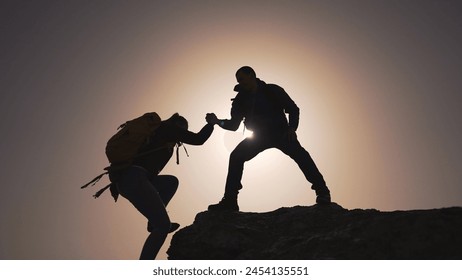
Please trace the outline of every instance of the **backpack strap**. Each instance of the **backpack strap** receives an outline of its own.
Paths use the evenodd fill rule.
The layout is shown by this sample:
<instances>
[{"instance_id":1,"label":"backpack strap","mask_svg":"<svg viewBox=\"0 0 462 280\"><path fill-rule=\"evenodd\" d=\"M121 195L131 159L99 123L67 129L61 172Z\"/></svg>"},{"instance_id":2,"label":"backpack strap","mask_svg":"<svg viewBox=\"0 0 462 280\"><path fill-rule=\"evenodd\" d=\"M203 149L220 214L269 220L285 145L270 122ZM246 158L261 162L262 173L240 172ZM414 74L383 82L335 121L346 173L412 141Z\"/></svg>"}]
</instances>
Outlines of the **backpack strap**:
<instances>
[{"instance_id":1,"label":"backpack strap","mask_svg":"<svg viewBox=\"0 0 462 280\"><path fill-rule=\"evenodd\" d=\"M182 146L183 146L184 149L187 156L188 158L189 156L189 155L185 146L182 142L178 142L176 145L176 162L178 166L179 162L179 147Z\"/></svg>"},{"instance_id":2,"label":"backpack strap","mask_svg":"<svg viewBox=\"0 0 462 280\"><path fill-rule=\"evenodd\" d=\"M98 191L92 196L95 198L95 199L99 197L102 193L112 186L113 183L111 183L109 184Z\"/></svg>"},{"instance_id":3,"label":"backpack strap","mask_svg":"<svg viewBox=\"0 0 462 280\"><path fill-rule=\"evenodd\" d=\"M112 182L106 186L95 193L93 196L95 199L97 198L109 188L111 192L112 197L113 197L115 202L117 202L117 201L119 194L114 182L113 184Z\"/></svg>"},{"instance_id":4,"label":"backpack strap","mask_svg":"<svg viewBox=\"0 0 462 280\"><path fill-rule=\"evenodd\" d=\"M92 186L96 184L103 176L109 173L109 171L105 171L105 172L99 175L92 180L88 183L82 186L81 189L83 189L89 186L89 185L93 185ZM108 170L108 167L106 167L105 170Z\"/></svg>"},{"instance_id":5,"label":"backpack strap","mask_svg":"<svg viewBox=\"0 0 462 280\"><path fill-rule=\"evenodd\" d=\"M111 183L102 188L96 192L93 196L95 199L97 198L109 188L110 188L111 194L115 201L117 201L118 197L119 194L114 182L111 182ZM96 184L104 175L108 175L111 171L115 171L110 167L112 166L110 166L103 169L106 170L106 171L97 176L92 180L88 183L82 186L81 189L83 189L91 185L92 186Z\"/></svg>"}]
</instances>

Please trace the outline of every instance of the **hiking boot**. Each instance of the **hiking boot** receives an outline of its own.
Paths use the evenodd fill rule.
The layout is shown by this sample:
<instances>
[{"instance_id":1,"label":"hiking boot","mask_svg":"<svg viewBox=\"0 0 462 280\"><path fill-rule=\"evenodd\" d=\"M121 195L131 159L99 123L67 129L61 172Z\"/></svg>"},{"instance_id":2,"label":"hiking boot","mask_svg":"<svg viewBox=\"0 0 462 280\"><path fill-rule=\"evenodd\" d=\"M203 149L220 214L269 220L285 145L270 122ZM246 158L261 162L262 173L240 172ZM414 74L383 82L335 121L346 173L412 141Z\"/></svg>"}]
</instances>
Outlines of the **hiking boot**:
<instances>
[{"instance_id":1,"label":"hiking boot","mask_svg":"<svg viewBox=\"0 0 462 280\"><path fill-rule=\"evenodd\" d=\"M326 187L316 188L312 187L312 189L314 189L316 193L316 203L320 205L326 205L331 203L331 197L329 189Z\"/></svg>"},{"instance_id":2,"label":"hiking boot","mask_svg":"<svg viewBox=\"0 0 462 280\"><path fill-rule=\"evenodd\" d=\"M325 194L321 194L317 195L316 199L316 203L322 205L326 205L331 203L331 198L330 193L323 193Z\"/></svg>"},{"instance_id":3,"label":"hiking boot","mask_svg":"<svg viewBox=\"0 0 462 280\"><path fill-rule=\"evenodd\" d=\"M239 207L237 203L237 199L229 199L223 198L219 203L210 205L208 206L208 210L211 211L239 211Z\"/></svg>"},{"instance_id":4,"label":"hiking boot","mask_svg":"<svg viewBox=\"0 0 462 280\"><path fill-rule=\"evenodd\" d=\"M170 228L168 233L171 233L177 230L180 226L180 224L173 222L170 224ZM152 224L149 221L148 223L147 230L148 232L152 232L153 228Z\"/></svg>"}]
</instances>

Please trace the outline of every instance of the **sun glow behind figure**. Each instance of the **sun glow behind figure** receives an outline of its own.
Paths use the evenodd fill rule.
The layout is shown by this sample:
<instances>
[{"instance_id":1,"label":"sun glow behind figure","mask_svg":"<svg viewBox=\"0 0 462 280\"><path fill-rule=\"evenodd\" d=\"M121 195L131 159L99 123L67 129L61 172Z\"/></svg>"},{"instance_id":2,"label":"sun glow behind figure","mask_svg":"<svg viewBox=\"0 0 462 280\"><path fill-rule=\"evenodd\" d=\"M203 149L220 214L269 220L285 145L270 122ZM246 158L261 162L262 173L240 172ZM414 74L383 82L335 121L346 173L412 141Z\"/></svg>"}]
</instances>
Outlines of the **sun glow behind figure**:
<instances>
[{"instance_id":1,"label":"sun glow behind figure","mask_svg":"<svg viewBox=\"0 0 462 280\"><path fill-rule=\"evenodd\" d=\"M141 244L146 238L145 221L128 201L121 199L115 205L109 195L95 203L85 191L76 196L75 188L107 164L104 154L104 144L120 122L154 110L165 119L177 111L188 119L192 131L199 131L205 122L204 115L213 112L221 119L229 119L236 82L235 71L243 65L251 65L262 80L282 86L300 108L300 121L297 134L299 140L315 159L333 192L333 200L346 208L373 208L384 210L427 208L462 204L460 163L462 134L460 128L461 81L457 74L462 71L457 55L460 48L459 7L454 1L421 1L417 7L410 0L398 6L384 1L366 1L362 4L352 5L346 1L292 1L290 5L282 1L266 1L264 6L258 1L217 1L213 4L181 1L146 1L136 6L127 1L109 7L104 1L94 1L87 5L71 1L65 5L44 5L37 2L3 1L14 10L5 9L3 20L9 24L2 45L7 72L1 111L7 130L0 148L6 165L1 176L6 194L0 204L0 220L6 220L5 230L0 231L0 259L80 258L93 259L137 258ZM230 154L245 137L242 123L238 131L226 131L216 126L209 141L202 147L188 146L189 158L182 153L180 166L172 159L162 173L176 175L182 183L168 209L171 219L185 226L191 224L196 214L222 197ZM311 205L314 200L309 184L290 159L278 150L272 149L259 154L245 165L241 203L243 211L263 212L293 205ZM44 228L30 239L30 224ZM85 237L100 236L109 229L116 234L104 239ZM32 156L46 163L26 162L22 159ZM20 225L11 213L26 218ZM13 119L27 124L27 130L15 124ZM47 186L26 189L29 195L24 196L24 186ZM60 216L56 219L51 218L58 209ZM27 169L27 176L20 176L23 169ZM31 146L25 139L35 139ZM48 141L51 134L56 141Z\"/></svg>"},{"instance_id":2,"label":"sun glow behind figure","mask_svg":"<svg viewBox=\"0 0 462 280\"><path fill-rule=\"evenodd\" d=\"M243 136L243 138L253 138L253 131L246 129L245 130Z\"/></svg>"}]
</instances>

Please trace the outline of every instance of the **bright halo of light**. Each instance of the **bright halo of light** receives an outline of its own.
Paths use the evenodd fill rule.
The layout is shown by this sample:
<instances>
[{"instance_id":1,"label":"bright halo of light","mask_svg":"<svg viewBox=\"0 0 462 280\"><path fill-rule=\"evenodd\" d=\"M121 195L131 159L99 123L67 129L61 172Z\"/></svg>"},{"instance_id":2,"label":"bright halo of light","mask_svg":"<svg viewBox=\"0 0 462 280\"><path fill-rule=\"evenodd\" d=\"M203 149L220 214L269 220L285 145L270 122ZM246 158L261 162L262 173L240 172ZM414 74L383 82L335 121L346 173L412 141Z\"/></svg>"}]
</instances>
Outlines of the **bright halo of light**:
<instances>
[{"instance_id":1,"label":"bright halo of light","mask_svg":"<svg viewBox=\"0 0 462 280\"><path fill-rule=\"evenodd\" d=\"M247 130L247 128L244 132L244 138L253 138L253 131Z\"/></svg>"}]
</instances>

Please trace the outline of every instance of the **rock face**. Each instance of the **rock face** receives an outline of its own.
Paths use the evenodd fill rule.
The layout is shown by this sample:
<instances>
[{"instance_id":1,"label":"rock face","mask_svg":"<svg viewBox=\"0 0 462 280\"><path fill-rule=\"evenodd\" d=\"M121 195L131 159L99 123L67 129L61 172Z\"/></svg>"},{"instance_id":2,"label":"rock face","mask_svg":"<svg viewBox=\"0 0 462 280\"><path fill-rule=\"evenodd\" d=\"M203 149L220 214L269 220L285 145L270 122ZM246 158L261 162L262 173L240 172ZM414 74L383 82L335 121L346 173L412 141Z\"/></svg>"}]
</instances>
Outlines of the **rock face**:
<instances>
[{"instance_id":1,"label":"rock face","mask_svg":"<svg viewBox=\"0 0 462 280\"><path fill-rule=\"evenodd\" d=\"M240 212L232 213L202 212L197 215L193 224L178 231L173 237L168 251L169 259L187 260L242 259L256 260L275 259L291 260L300 259L353 259L366 260L389 259L462 259L462 208L458 207L426 210L383 212L372 209L364 210L360 209L348 210L336 204L325 206L298 206L290 208L282 208L266 213L250 213Z\"/></svg>"}]
</instances>

